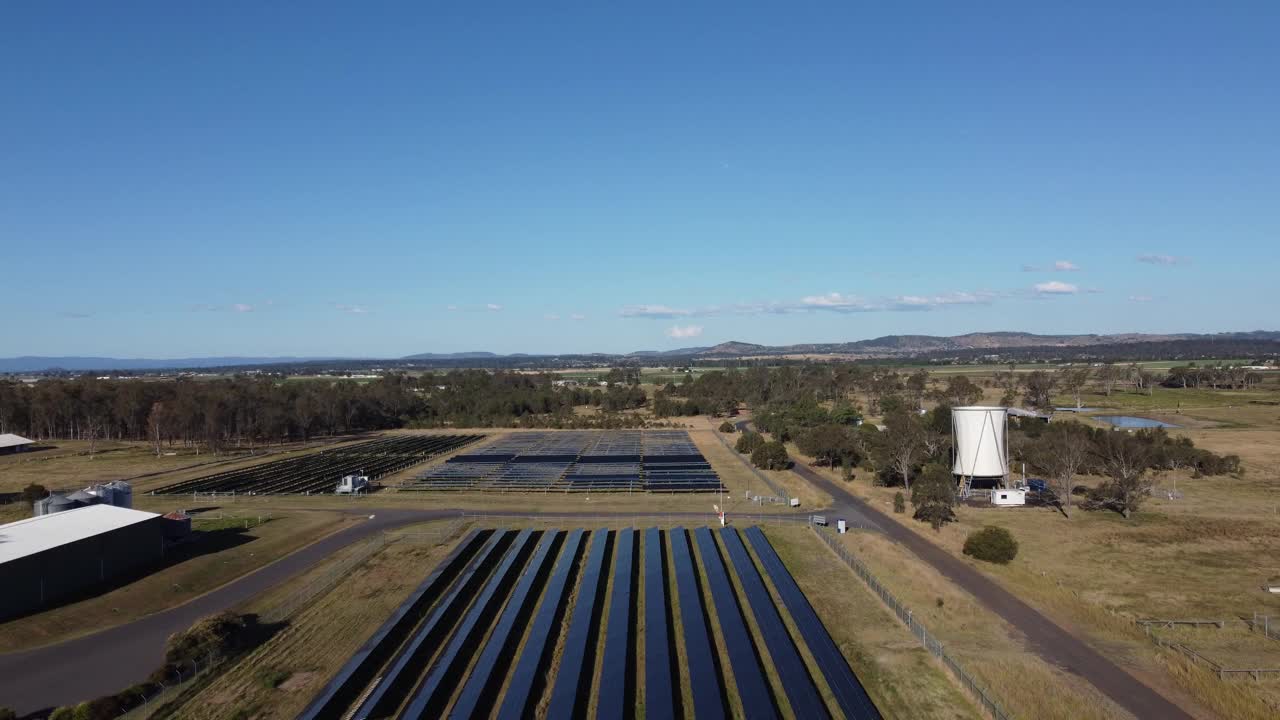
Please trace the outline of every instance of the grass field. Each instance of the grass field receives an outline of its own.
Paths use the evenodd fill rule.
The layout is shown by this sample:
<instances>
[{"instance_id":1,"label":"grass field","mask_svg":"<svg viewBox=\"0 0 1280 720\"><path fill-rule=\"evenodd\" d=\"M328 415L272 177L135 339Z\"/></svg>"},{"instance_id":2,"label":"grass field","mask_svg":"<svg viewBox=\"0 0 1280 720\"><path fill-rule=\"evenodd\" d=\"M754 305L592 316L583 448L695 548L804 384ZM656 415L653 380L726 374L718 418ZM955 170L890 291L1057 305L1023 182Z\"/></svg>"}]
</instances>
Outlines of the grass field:
<instances>
[{"instance_id":1,"label":"grass field","mask_svg":"<svg viewBox=\"0 0 1280 720\"><path fill-rule=\"evenodd\" d=\"M1243 620L1258 611L1280 618L1280 598L1259 590L1268 580L1280 580L1280 436L1280 408L1240 402L1240 393L1194 393L1201 397L1197 407L1182 409L1192 428L1171 431L1192 437L1199 447L1242 456L1246 471L1243 477L1192 478L1185 472L1155 476L1160 490L1178 489L1183 498L1173 501L1158 491L1129 522L1114 513L1073 511L1070 519L1049 508L959 507L957 521L937 533L901 514L894 518L959 557L966 534L987 524L1007 527L1021 544L1018 558L1006 567L968 561L1167 695L1211 718L1274 718L1280 708L1280 678L1221 681L1172 652L1157 649L1133 621L1142 618L1224 618L1231 624L1228 632L1198 631L1186 643L1227 667L1250 663L1280 668L1280 644L1244 630ZM884 571L905 575L894 589L928 603L933 581L908 574L910 558L880 559ZM1155 408L1167 400L1159 390L1152 397L1124 394L1111 397L1128 411L1164 418ZM888 512L895 489L871 487L860 479L848 487ZM960 652L981 646L981 638L960 636L950 646ZM890 551L864 539L861 552L873 558ZM1244 394L1252 400L1275 392L1270 389Z\"/></svg>"},{"instance_id":2,"label":"grass field","mask_svg":"<svg viewBox=\"0 0 1280 720\"><path fill-rule=\"evenodd\" d=\"M294 718L328 680L444 557L456 539L457 535L440 544L408 540L392 543L359 567L338 585L290 620L286 627L253 652L186 698L172 717L207 719L257 718L261 720ZM277 598L304 584L344 558L341 554L264 598L252 602L247 610L268 609ZM441 526L439 522L406 527L400 534L422 533Z\"/></svg>"},{"instance_id":3,"label":"grass field","mask_svg":"<svg viewBox=\"0 0 1280 720\"><path fill-rule=\"evenodd\" d=\"M877 705L886 718L935 718L940 719L982 718L968 697L957 688L945 671L836 555L820 543L807 528L766 527L766 534Z\"/></svg>"},{"instance_id":4,"label":"grass field","mask_svg":"<svg viewBox=\"0 0 1280 720\"><path fill-rule=\"evenodd\" d=\"M251 455L247 448L217 454L199 453L183 448L165 449L176 454L156 456L151 445L140 442L99 442L95 456L88 456L88 443L84 441L49 441L49 449L0 457L0 492L15 492L32 483L40 484L53 491L73 491L95 483L129 479L137 493L181 480L318 450L339 443L350 442L356 438L326 438L310 442L258 447Z\"/></svg>"},{"instance_id":5,"label":"grass field","mask_svg":"<svg viewBox=\"0 0 1280 720\"><path fill-rule=\"evenodd\" d=\"M190 600L304 546L339 527L344 522L337 513L322 511L271 512L269 520L258 525L258 514L252 511L240 512L228 509L221 519L193 522L194 528L201 535L195 542L171 550L165 565L160 569L90 597L0 624L0 652L8 652L48 644L127 622Z\"/></svg>"}]
</instances>

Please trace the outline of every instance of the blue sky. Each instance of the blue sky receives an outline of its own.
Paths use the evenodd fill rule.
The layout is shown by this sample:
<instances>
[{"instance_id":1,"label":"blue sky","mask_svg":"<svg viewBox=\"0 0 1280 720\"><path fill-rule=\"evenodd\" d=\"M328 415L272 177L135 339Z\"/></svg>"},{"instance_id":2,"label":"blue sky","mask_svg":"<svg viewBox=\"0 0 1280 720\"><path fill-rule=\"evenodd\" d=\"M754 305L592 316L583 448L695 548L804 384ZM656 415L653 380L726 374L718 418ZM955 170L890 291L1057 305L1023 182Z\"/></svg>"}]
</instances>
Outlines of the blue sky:
<instances>
[{"instance_id":1,"label":"blue sky","mask_svg":"<svg viewBox=\"0 0 1280 720\"><path fill-rule=\"evenodd\" d=\"M1280 4L1273 2L1173 2L794 4L568 4L309 3L305 10L264 3L5 3L0 10L0 263L6 319L0 353L171 357L213 355L396 355L432 351L565 352L664 349L736 340L774 344L853 340L893 333L1206 331L1276 329L1274 287L1280 256Z\"/></svg>"}]
</instances>

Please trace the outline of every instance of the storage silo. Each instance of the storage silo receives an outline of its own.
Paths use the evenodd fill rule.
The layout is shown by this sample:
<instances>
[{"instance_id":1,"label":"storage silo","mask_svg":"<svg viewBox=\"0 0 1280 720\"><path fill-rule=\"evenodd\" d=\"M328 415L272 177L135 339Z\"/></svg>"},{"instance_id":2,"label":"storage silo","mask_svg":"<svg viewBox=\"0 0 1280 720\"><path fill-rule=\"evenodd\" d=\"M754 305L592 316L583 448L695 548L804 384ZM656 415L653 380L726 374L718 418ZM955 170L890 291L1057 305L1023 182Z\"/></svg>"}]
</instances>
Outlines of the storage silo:
<instances>
[{"instance_id":1,"label":"storage silo","mask_svg":"<svg viewBox=\"0 0 1280 720\"><path fill-rule=\"evenodd\" d=\"M109 483L94 485L84 491L99 498L103 504L130 509L132 508L132 492L131 485L124 481L113 481Z\"/></svg>"},{"instance_id":2,"label":"storage silo","mask_svg":"<svg viewBox=\"0 0 1280 720\"><path fill-rule=\"evenodd\" d=\"M952 474L960 477L963 485L975 478L998 478L1003 485L1009 474L1007 451L1007 408L994 406L966 406L953 408L951 412L955 455Z\"/></svg>"}]
</instances>

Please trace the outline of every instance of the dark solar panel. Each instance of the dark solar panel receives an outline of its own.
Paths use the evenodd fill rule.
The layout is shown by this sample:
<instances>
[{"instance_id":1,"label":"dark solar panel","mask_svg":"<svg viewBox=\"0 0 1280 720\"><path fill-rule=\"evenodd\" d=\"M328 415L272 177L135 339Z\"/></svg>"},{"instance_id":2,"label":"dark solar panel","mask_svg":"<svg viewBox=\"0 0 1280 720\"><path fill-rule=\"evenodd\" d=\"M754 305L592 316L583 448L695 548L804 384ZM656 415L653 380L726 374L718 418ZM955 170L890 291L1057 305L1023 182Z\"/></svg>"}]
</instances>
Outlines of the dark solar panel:
<instances>
[{"instance_id":1,"label":"dark solar panel","mask_svg":"<svg viewBox=\"0 0 1280 720\"><path fill-rule=\"evenodd\" d=\"M792 617L846 717L858 720L879 720L880 714L807 599L760 529L752 526L746 530L746 535Z\"/></svg>"},{"instance_id":2,"label":"dark solar panel","mask_svg":"<svg viewBox=\"0 0 1280 720\"><path fill-rule=\"evenodd\" d=\"M596 607L605 586L606 577L602 571L605 561L610 532L606 530L598 530L592 533L592 539L562 654L559 669L548 707L547 718L573 718L581 696L590 690L592 668L587 666L589 642L595 638Z\"/></svg>"},{"instance_id":3,"label":"dark solar panel","mask_svg":"<svg viewBox=\"0 0 1280 720\"><path fill-rule=\"evenodd\" d=\"M523 629L523 621L536 598L536 589L544 579L551 565L550 558L563 533L559 531L549 531L544 534L492 632L463 689L450 712L450 717L464 718L489 716L493 701L493 695L502 679L502 673L509 666L510 656L520 635L516 625L521 622L519 630Z\"/></svg>"},{"instance_id":4,"label":"dark solar panel","mask_svg":"<svg viewBox=\"0 0 1280 720\"><path fill-rule=\"evenodd\" d=\"M811 718L827 718L829 714L807 669L778 612L769 593L736 530L722 526L719 533L741 585L791 707L792 712L798 717Z\"/></svg>"},{"instance_id":5,"label":"dark solar panel","mask_svg":"<svg viewBox=\"0 0 1280 720\"><path fill-rule=\"evenodd\" d=\"M716 719L725 717L722 682L710 640L708 619L702 605L702 595L699 589L698 574L684 528L677 528L669 532L680 612L682 631L689 666L687 671L692 691L695 717Z\"/></svg>"},{"instance_id":6,"label":"dark solar panel","mask_svg":"<svg viewBox=\"0 0 1280 720\"><path fill-rule=\"evenodd\" d=\"M519 533L497 568L455 631L447 646L436 660L430 672L415 693L403 715L409 718L440 717L476 647L511 588L512 582L524 565L532 545L533 531L526 529Z\"/></svg>"},{"instance_id":7,"label":"dark solar panel","mask_svg":"<svg viewBox=\"0 0 1280 720\"><path fill-rule=\"evenodd\" d=\"M751 712L753 717L776 718L778 713L748 630L712 534L707 527L695 529L695 536L702 562L705 569L721 632L737 688L743 707Z\"/></svg>"},{"instance_id":8,"label":"dark solar panel","mask_svg":"<svg viewBox=\"0 0 1280 720\"><path fill-rule=\"evenodd\" d=\"M335 720L343 716L351 704L372 679L372 675L383 665L395 650L396 646L434 601L464 568L468 559L480 548L490 533L473 529L454 549L428 577L351 658L300 716L298 720Z\"/></svg>"},{"instance_id":9,"label":"dark solar panel","mask_svg":"<svg viewBox=\"0 0 1280 720\"><path fill-rule=\"evenodd\" d=\"M671 641L667 620L668 608L666 575L664 564L664 551L661 532L654 527L644 531L644 555L645 709L648 716L659 718L674 717L673 675L678 677L675 655L670 652Z\"/></svg>"},{"instance_id":10,"label":"dark solar panel","mask_svg":"<svg viewBox=\"0 0 1280 720\"><path fill-rule=\"evenodd\" d=\"M404 695L416 680L421 667L436 649L506 548L515 533L498 529L469 565L448 595L440 601L410 640L399 652L390 666L378 681L374 689L352 716L356 718L383 717L394 712Z\"/></svg>"},{"instance_id":11,"label":"dark solar panel","mask_svg":"<svg viewBox=\"0 0 1280 720\"><path fill-rule=\"evenodd\" d=\"M498 720L520 720L531 715L534 699L534 684L545 674L554 643L552 633L565 604L566 594L572 570L579 554L584 534L580 528L570 533L561 552L517 664L505 693L498 715Z\"/></svg>"},{"instance_id":12,"label":"dark solar panel","mask_svg":"<svg viewBox=\"0 0 1280 720\"><path fill-rule=\"evenodd\" d=\"M627 715L628 708L634 705L634 690L633 673L629 672L629 661L633 656L632 647L633 574L635 558L635 530L629 528L616 532L616 548L607 627L596 717L609 720L623 720Z\"/></svg>"}]
</instances>

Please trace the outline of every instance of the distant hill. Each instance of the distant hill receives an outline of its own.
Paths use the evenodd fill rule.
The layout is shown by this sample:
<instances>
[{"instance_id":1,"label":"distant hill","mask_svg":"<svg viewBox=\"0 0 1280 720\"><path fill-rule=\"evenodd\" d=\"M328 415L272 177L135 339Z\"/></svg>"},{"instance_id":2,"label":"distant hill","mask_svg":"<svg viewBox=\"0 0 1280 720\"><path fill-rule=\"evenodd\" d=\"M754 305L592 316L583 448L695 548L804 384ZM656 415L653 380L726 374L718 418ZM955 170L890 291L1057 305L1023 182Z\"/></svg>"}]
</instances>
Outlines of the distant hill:
<instances>
[{"instance_id":1,"label":"distant hill","mask_svg":"<svg viewBox=\"0 0 1280 720\"><path fill-rule=\"evenodd\" d=\"M802 344L779 346L765 346L739 342L726 342L696 354L703 356L847 355L861 357L900 357L952 351L992 350L1030 348L1075 348L1184 341L1244 340L1251 341L1280 341L1280 332L1268 331L1209 334L1143 334L1139 333L1117 334L1043 335L1021 332L996 332L970 333L956 336L894 335L843 343Z\"/></svg>"},{"instance_id":2,"label":"distant hill","mask_svg":"<svg viewBox=\"0 0 1280 720\"><path fill-rule=\"evenodd\" d=\"M37 356L22 356L11 358L0 358L0 373L45 372L59 370L75 372L104 371L119 371L214 368L240 366L253 366L333 360L333 357L219 357L160 359L134 358L129 359L102 357L68 356L53 357Z\"/></svg>"},{"instance_id":3,"label":"distant hill","mask_svg":"<svg viewBox=\"0 0 1280 720\"><path fill-rule=\"evenodd\" d=\"M505 361L502 366L541 367L572 361L578 365L630 360L718 360L753 357L826 356L855 359L900 358L927 359L973 357L1017 351L1029 356L1050 357L1056 354L1089 355L1093 347L1110 357L1127 354L1168 357L1202 357L1212 349L1230 354L1215 357L1247 356L1257 352L1280 352L1280 331L1233 332L1210 334L1109 334L1041 335L1022 332L999 331L971 333L953 336L892 335L858 341L770 346L733 340L708 347L689 347L663 351L645 350L622 355L605 353L539 354L514 353L505 355L484 351L415 354L396 359L319 357L217 357L166 359L87 357L25 357L0 358L0 373L147 371L203 369L241 369L271 366L306 366L312 371L328 368L356 369L378 363L386 367L410 368L436 362L442 367L469 367L468 361Z\"/></svg>"},{"instance_id":4,"label":"distant hill","mask_svg":"<svg viewBox=\"0 0 1280 720\"><path fill-rule=\"evenodd\" d=\"M483 351L474 351L470 352L446 353L424 353L406 356L400 359L407 360L446 360L469 359L479 359L503 357L495 353ZM526 356L522 353L517 353L512 356Z\"/></svg>"}]
</instances>

